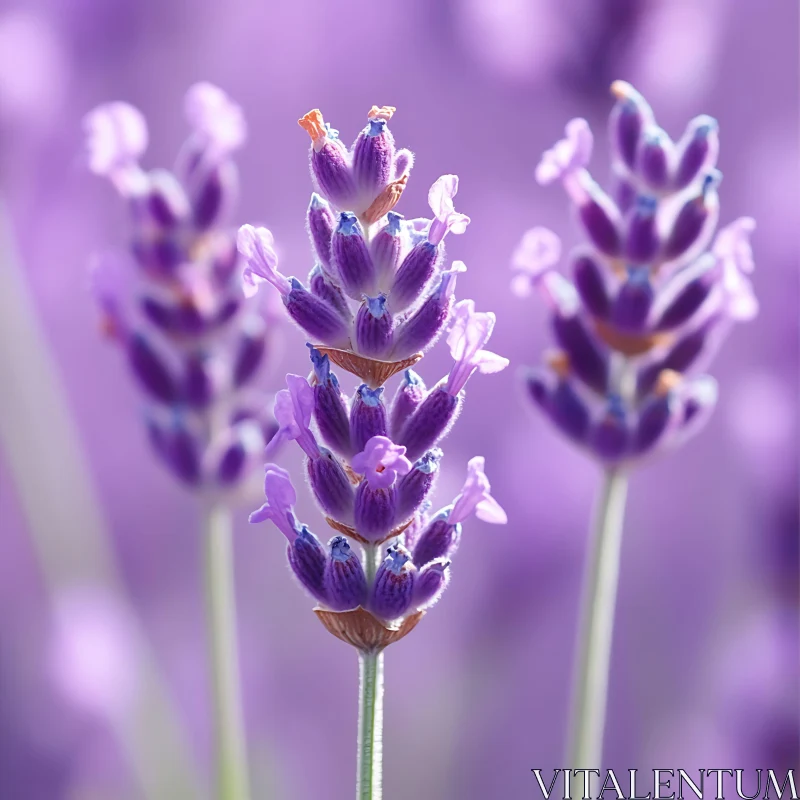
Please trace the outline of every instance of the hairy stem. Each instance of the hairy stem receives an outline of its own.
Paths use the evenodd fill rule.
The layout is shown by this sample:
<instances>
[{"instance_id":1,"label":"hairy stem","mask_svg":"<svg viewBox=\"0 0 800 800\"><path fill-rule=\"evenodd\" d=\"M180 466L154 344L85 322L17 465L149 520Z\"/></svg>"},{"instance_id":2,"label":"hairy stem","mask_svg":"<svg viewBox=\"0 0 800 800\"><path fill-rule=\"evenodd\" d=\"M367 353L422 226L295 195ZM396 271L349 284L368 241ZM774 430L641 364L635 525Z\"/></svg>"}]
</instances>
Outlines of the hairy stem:
<instances>
[{"instance_id":1,"label":"hairy stem","mask_svg":"<svg viewBox=\"0 0 800 800\"><path fill-rule=\"evenodd\" d=\"M603 737L605 722L615 607L620 561L622 535L628 478L620 469L608 468L605 472L601 494L598 501L592 533L591 548L584 578L581 620L574 675L570 737L567 755L567 767L574 770L601 769ZM584 788L583 775L573 776L571 797L583 798Z\"/></svg>"},{"instance_id":2,"label":"hairy stem","mask_svg":"<svg viewBox=\"0 0 800 800\"><path fill-rule=\"evenodd\" d=\"M384 670L384 656L382 651L377 653L359 652L359 670L360 692L359 708L357 785L356 800L380 800L382 796L382 742L383 720Z\"/></svg>"}]
</instances>

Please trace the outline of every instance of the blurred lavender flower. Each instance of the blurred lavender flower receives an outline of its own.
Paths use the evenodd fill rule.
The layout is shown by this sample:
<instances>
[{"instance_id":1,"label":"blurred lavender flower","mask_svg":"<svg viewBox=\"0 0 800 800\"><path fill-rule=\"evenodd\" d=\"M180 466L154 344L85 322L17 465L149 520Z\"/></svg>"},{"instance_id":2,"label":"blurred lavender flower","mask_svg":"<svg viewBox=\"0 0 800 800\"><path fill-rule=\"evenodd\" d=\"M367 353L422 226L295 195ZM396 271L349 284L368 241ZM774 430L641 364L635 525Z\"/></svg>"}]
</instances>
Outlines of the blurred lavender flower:
<instances>
[{"instance_id":1,"label":"blurred lavender flower","mask_svg":"<svg viewBox=\"0 0 800 800\"><path fill-rule=\"evenodd\" d=\"M576 119L567 124L566 137L544 154L535 175L543 186L559 180L567 191L588 242L570 255L572 281L554 270L561 254L556 235L540 227L528 232L514 256L514 291L522 296L538 288L552 309L551 322L558 349L546 356L547 367L530 372L525 382L531 399L561 431L605 464L626 463L683 441L705 423L716 402L716 382L701 373L733 322L751 319L758 310L749 276L754 266L749 240L756 223L744 217L723 228L709 248L718 219L717 123L707 115L694 118L677 144L657 125L651 108L631 85L619 81L611 88L618 100L610 118L613 169L616 179L616 201L593 181L586 168L592 152L592 134L585 120Z\"/></svg>"},{"instance_id":2,"label":"blurred lavender flower","mask_svg":"<svg viewBox=\"0 0 800 800\"><path fill-rule=\"evenodd\" d=\"M575 118L566 125L566 136L544 154L535 172L540 185L561 181L588 242L571 253L572 281L555 270L560 251L556 235L539 227L528 233L514 255L514 291L525 296L535 286L551 307L551 323L558 349L546 355L546 366L526 375L527 394L556 427L601 463L605 473L587 561L566 764L573 768L600 768L628 471L639 459L683 442L706 422L716 403L716 381L700 373L733 322L751 319L758 310L749 276L754 266L749 240L755 221L743 217L722 230L711 245L719 214L717 189L722 175L715 168L719 146L717 121L704 115L691 120L677 144L656 123L652 108L630 84L618 80L611 87L617 101L609 119L615 198L595 183L587 169L593 149L593 137L587 121Z\"/></svg>"},{"instance_id":3,"label":"blurred lavender flower","mask_svg":"<svg viewBox=\"0 0 800 800\"><path fill-rule=\"evenodd\" d=\"M184 107L192 131L179 155L175 171L143 170L139 162L148 145L148 128L139 110L120 101L100 106L85 116L89 168L110 179L127 204L133 225L133 237L127 254L109 254L96 261L91 278L107 332L126 352L129 366L148 399L146 427L156 453L169 470L186 485L212 492L229 492L247 478L275 427L258 413L264 398L249 388L266 358L268 330L256 306L244 302L241 262L227 220L237 195L237 171L231 155L245 141L246 125L240 108L218 88L204 82L189 88Z\"/></svg>"},{"instance_id":4,"label":"blurred lavender flower","mask_svg":"<svg viewBox=\"0 0 800 800\"><path fill-rule=\"evenodd\" d=\"M316 188L308 208L307 223L316 261L306 283L280 272L269 230L246 225L239 230L238 247L246 259L245 284L254 290L264 281L276 287L291 318L309 335L312 378L287 374L287 388L276 395L274 413L280 429L266 451L271 458L286 441L295 440L303 451L310 488L326 522L338 533L326 545L294 516L296 493L286 473L274 464L267 465L264 506L251 515L251 522L271 520L288 539L288 558L295 576L318 603L315 612L329 632L358 649L361 668L358 797L380 797L380 753L383 649L408 634L437 600L448 582L450 559L460 538L461 524L473 514L488 522L505 523L505 513L492 496L480 456L470 460L468 480L454 504L430 518L427 511L443 453L439 446L460 411L466 383L474 372L492 373L507 367L508 360L485 349L495 324L495 314L476 312L473 301L454 301L456 276L466 269L461 261L444 268L445 235L463 233L471 220L454 208L458 176L442 175L428 191L432 218L407 221L393 210L406 186L414 157L406 150L397 150L388 123L396 109L372 107L366 125L349 151L316 109L299 121L311 136L310 171ZM448 375L430 391L410 368L445 330L454 365ZM343 394L332 363L362 380L350 400ZM384 382L405 369L405 377L387 408L384 397Z\"/></svg>"}]
</instances>

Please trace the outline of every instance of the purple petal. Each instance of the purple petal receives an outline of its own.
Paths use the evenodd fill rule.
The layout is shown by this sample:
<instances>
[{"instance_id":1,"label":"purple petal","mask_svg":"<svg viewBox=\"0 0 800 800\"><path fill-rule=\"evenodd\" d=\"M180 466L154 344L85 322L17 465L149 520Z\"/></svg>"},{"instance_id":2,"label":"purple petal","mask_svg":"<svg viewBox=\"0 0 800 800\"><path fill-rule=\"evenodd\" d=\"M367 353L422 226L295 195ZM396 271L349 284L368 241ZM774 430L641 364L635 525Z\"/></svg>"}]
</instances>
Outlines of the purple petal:
<instances>
[{"instance_id":1,"label":"purple petal","mask_svg":"<svg viewBox=\"0 0 800 800\"><path fill-rule=\"evenodd\" d=\"M232 101L224 91L206 81L192 85L187 92L185 100L185 114L191 126L213 147L220 153L229 153L241 146L247 135L246 123L240 106Z\"/></svg>"},{"instance_id":2,"label":"purple petal","mask_svg":"<svg viewBox=\"0 0 800 800\"><path fill-rule=\"evenodd\" d=\"M545 152L535 171L536 180L541 185L547 185L561 179L566 175L586 167L590 159L593 145L593 137L588 122L580 117L570 121L565 128L566 138L558 141L551 149Z\"/></svg>"},{"instance_id":3,"label":"purple petal","mask_svg":"<svg viewBox=\"0 0 800 800\"><path fill-rule=\"evenodd\" d=\"M503 524L507 523L507 517L503 509L490 494L490 484L484 472L484 457L476 456L469 461L467 478L461 492L455 500L452 508L448 516L448 521L452 526L462 522L474 513L482 520L495 524Z\"/></svg>"},{"instance_id":4,"label":"purple petal","mask_svg":"<svg viewBox=\"0 0 800 800\"><path fill-rule=\"evenodd\" d=\"M251 297L257 292L259 283L266 281L270 283L285 297L291 292L291 283L289 279L277 270L278 258L274 248L274 237L268 229L262 227L256 228L251 225L244 225L239 228L237 239L237 248L244 257L247 263L243 274L244 292L246 296Z\"/></svg>"}]
</instances>

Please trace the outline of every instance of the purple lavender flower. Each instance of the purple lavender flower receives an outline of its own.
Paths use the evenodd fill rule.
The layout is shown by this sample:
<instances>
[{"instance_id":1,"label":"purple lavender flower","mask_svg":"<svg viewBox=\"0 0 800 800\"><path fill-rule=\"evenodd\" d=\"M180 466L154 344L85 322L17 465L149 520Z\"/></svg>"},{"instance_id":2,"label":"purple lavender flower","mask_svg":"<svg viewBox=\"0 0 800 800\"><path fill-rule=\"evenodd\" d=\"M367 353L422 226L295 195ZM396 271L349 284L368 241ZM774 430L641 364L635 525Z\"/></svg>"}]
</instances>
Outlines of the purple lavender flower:
<instances>
[{"instance_id":1,"label":"purple lavender flower","mask_svg":"<svg viewBox=\"0 0 800 800\"><path fill-rule=\"evenodd\" d=\"M618 101L611 115L612 168L634 193L626 208L619 207L592 179L587 170L594 140L586 121L577 119L568 124L565 138L544 154L535 174L541 184L563 183L589 242L571 254L572 282L554 271L561 252L556 235L539 227L527 233L514 257L514 292L523 295L537 288L550 304L552 327L560 350L549 355L547 367L530 372L526 379L529 396L562 432L608 464L627 462L683 441L707 418L717 399L713 379L700 374L733 322L751 319L758 311L749 276L754 268L749 238L756 224L744 217L720 231L711 243L718 213L716 156L718 151L717 124L706 115L691 121L683 138L677 145L656 125L652 109L631 85L618 81L611 87Z\"/></svg>"},{"instance_id":2,"label":"purple lavender flower","mask_svg":"<svg viewBox=\"0 0 800 800\"><path fill-rule=\"evenodd\" d=\"M124 102L107 103L93 110L84 118L89 166L94 173L108 177L128 205L134 231L129 254L107 255L97 260L92 271L92 286L104 318L104 328L125 351L131 371L146 395L149 436L163 464L184 483L198 489L230 491L251 474L271 430L244 410L253 397L252 384L268 352L268 332L255 302L246 303L234 236L225 223L237 196L237 177L232 155L247 136L241 109L217 87L201 82L188 90L184 109L192 131L178 158L175 172L143 169L139 163L148 145L148 130L142 113ZM270 241L261 241L259 254L266 260L275 258Z\"/></svg>"},{"instance_id":3,"label":"purple lavender flower","mask_svg":"<svg viewBox=\"0 0 800 800\"><path fill-rule=\"evenodd\" d=\"M358 794L371 797L380 780L378 729L372 723L382 699L380 675L384 648L406 636L441 595L449 579L449 557L460 534L462 522L473 513L490 522L505 522L505 514L490 494L481 457L471 460L469 481L453 505L431 522L427 514L443 454L436 445L449 430L464 400L464 386L474 372L492 373L503 369L509 361L485 349L496 321L493 313L477 312L472 301L455 302L456 277L467 268L460 261L446 265L445 235L464 233L471 220L454 208L458 177L444 174L429 190L432 219L405 219L394 210L408 182L413 156L397 148L389 124L395 109L373 107L362 131L349 151L316 109L299 121L312 138L310 161L315 190L306 217L316 261L306 284L279 271L271 232L246 225L239 230L238 246L247 263L246 280L250 290L267 281L277 289L290 316L308 334L313 371L308 381L298 375L287 375L288 388L278 393L274 410L279 429L267 451L271 456L285 441L296 441L303 452L311 491L329 526L337 532L326 551L318 538L294 518L295 495L278 469L269 464L265 506L250 517L255 522L271 519L289 539L288 561L301 584L317 601L316 614L330 633L358 649L362 673L361 721ZM411 368L445 332L454 363L450 372L431 392ZM360 378L349 400L343 393L333 365ZM406 375L388 409L384 398L386 381L402 371ZM416 559L426 552L432 553L422 564Z\"/></svg>"}]
</instances>

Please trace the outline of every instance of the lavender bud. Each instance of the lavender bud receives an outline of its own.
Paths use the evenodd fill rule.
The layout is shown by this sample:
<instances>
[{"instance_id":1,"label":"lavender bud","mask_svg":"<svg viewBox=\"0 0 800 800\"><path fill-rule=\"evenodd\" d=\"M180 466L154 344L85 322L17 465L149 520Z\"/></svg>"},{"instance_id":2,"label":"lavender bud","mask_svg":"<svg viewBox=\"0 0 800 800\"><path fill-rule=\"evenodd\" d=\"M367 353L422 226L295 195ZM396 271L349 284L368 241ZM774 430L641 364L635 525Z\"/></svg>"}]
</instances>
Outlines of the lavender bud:
<instances>
[{"instance_id":1,"label":"lavender bud","mask_svg":"<svg viewBox=\"0 0 800 800\"><path fill-rule=\"evenodd\" d=\"M589 331L579 315L564 316L555 314L552 321L555 337L559 345L568 355L571 368L574 374L590 387L601 394L605 393L608 381L608 360L607 355Z\"/></svg>"},{"instance_id":2,"label":"lavender bud","mask_svg":"<svg viewBox=\"0 0 800 800\"><path fill-rule=\"evenodd\" d=\"M359 535L370 541L379 541L388 535L395 525L397 502L397 489L394 485L384 488L372 488L367 480L363 480L356 489L354 511L355 528Z\"/></svg>"},{"instance_id":3,"label":"lavender bud","mask_svg":"<svg viewBox=\"0 0 800 800\"><path fill-rule=\"evenodd\" d=\"M187 359L183 385L182 397L186 404L195 409L205 409L212 402L215 396L215 391L214 381L210 369L210 362L205 354L193 353Z\"/></svg>"},{"instance_id":4,"label":"lavender bud","mask_svg":"<svg viewBox=\"0 0 800 800\"><path fill-rule=\"evenodd\" d=\"M130 367L144 389L157 400L167 404L172 404L178 401L180 396L180 391L173 376L156 351L142 334L136 333L127 340L127 354Z\"/></svg>"},{"instance_id":5,"label":"lavender bud","mask_svg":"<svg viewBox=\"0 0 800 800\"><path fill-rule=\"evenodd\" d=\"M334 611L343 611L353 609L364 604L367 596L367 586L365 574L360 560L343 536L336 536L329 541L330 555L325 567L324 582L326 599L325 604Z\"/></svg>"},{"instance_id":6,"label":"lavender bud","mask_svg":"<svg viewBox=\"0 0 800 800\"><path fill-rule=\"evenodd\" d=\"M316 536L304 526L289 546L287 552L289 563L294 573L301 583L315 598L324 603L328 602L324 579L327 559L324 549Z\"/></svg>"},{"instance_id":7,"label":"lavender bud","mask_svg":"<svg viewBox=\"0 0 800 800\"><path fill-rule=\"evenodd\" d=\"M169 230L174 228L178 225L189 215L189 202L182 187L173 174L164 170L154 170L148 176L148 188L146 194L136 201L136 213L139 223L162 230Z\"/></svg>"},{"instance_id":8,"label":"lavender bud","mask_svg":"<svg viewBox=\"0 0 800 800\"><path fill-rule=\"evenodd\" d=\"M642 369L637 377L637 392L640 397L649 393L655 385L661 372L667 370L682 373L688 370L706 350L711 331L716 327L717 320L712 318L709 322L679 339L663 359Z\"/></svg>"},{"instance_id":9,"label":"lavender bud","mask_svg":"<svg viewBox=\"0 0 800 800\"><path fill-rule=\"evenodd\" d=\"M262 319L257 316L251 316L244 320L234 360L232 376L234 386L238 388L246 384L252 379L262 362L266 349L266 327Z\"/></svg>"},{"instance_id":10,"label":"lavender bud","mask_svg":"<svg viewBox=\"0 0 800 800\"><path fill-rule=\"evenodd\" d=\"M635 263L644 264L652 261L660 247L660 240L656 226L656 214L657 204L656 199L648 196L639 196L628 218L624 252L627 259Z\"/></svg>"},{"instance_id":11,"label":"lavender bud","mask_svg":"<svg viewBox=\"0 0 800 800\"><path fill-rule=\"evenodd\" d=\"M621 287L614 302L611 314L611 318L615 326L621 330L635 332L641 331L645 328L654 299L654 292L649 279L649 269L645 268L628 268L628 277Z\"/></svg>"},{"instance_id":12,"label":"lavender bud","mask_svg":"<svg viewBox=\"0 0 800 800\"><path fill-rule=\"evenodd\" d=\"M154 239L141 237L134 240L131 245L132 253L141 267L148 272L159 275L171 275L179 265L188 258L184 247L171 237L167 236Z\"/></svg>"},{"instance_id":13,"label":"lavender bud","mask_svg":"<svg viewBox=\"0 0 800 800\"><path fill-rule=\"evenodd\" d=\"M407 448L406 455L411 460L417 459L436 445L439 440L444 437L455 420L460 409L462 395L453 396L442 387L436 387L427 396L419 406L414 414L408 418L402 427L397 442Z\"/></svg>"},{"instance_id":14,"label":"lavender bud","mask_svg":"<svg viewBox=\"0 0 800 800\"><path fill-rule=\"evenodd\" d=\"M421 568L435 560L451 557L457 549L461 535L461 524L451 525L447 520L446 514L440 514L424 529L417 539L413 552L413 560L417 567Z\"/></svg>"},{"instance_id":15,"label":"lavender bud","mask_svg":"<svg viewBox=\"0 0 800 800\"><path fill-rule=\"evenodd\" d=\"M573 277L574 283L583 304L593 316L603 319L608 316L610 305L608 293L604 277L599 264L594 258L588 255L580 255L573 260Z\"/></svg>"},{"instance_id":16,"label":"lavender bud","mask_svg":"<svg viewBox=\"0 0 800 800\"><path fill-rule=\"evenodd\" d=\"M432 344L446 323L452 306L457 272L450 271L443 274L439 285L418 310L400 324L395 335L394 358L399 359L408 357Z\"/></svg>"},{"instance_id":17,"label":"lavender bud","mask_svg":"<svg viewBox=\"0 0 800 800\"><path fill-rule=\"evenodd\" d=\"M684 255L692 248L701 247L704 243L702 234L710 229L709 221L713 224L718 206L718 198L716 187L720 178L720 174L716 173L706 176L700 194L686 202L676 216L664 245L663 255L666 260L672 260Z\"/></svg>"},{"instance_id":18,"label":"lavender bud","mask_svg":"<svg viewBox=\"0 0 800 800\"><path fill-rule=\"evenodd\" d=\"M151 426L151 438L163 460L173 473L182 481L188 485L195 486L200 483L201 477L199 447L195 437L182 422L177 421L172 429L168 431L162 431L158 437L154 436L154 430Z\"/></svg>"},{"instance_id":19,"label":"lavender bud","mask_svg":"<svg viewBox=\"0 0 800 800\"><path fill-rule=\"evenodd\" d=\"M381 293L378 297L372 298L366 296L356 315L355 328L356 345L359 353L363 355L378 358L384 357L391 351L393 335L393 318L386 308L386 296Z\"/></svg>"},{"instance_id":20,"label":"lavender bud","mask_svg":"<svg viewBox=\"0 0 800 800\"><path fill-rule=\"evenodd\" d=\"M388 285L390 277L394 275L397 269L401 248L401 223L403 216L390 210L387 215L387 223L373 238L370 245L370 254L377 274L379 286Z\"/></svg>"},{"instance_id":21,"label":"lavender bud","mask_svg":"<svg viewBox=\"0 0 800 800\"><path fill-rule=\"evenodd\" d=\"M236 166L232 161L226 160L208 171L194 183L192 195L193 223L198 230L206 230L219 223L226 213L235 203L239 188L238 173Z\"/></svg>"},{"instance_id":22,"label":"lavender bud","mask_svg":"<svg viewBox=\"0 0 800 800\"><path fill-rule=\"evenodd\" d=\"M309 275L309 288L313 294L338 313L348 326L352 323L353 317L346 297L339 286L330 278L326 274L320 265L316 265Z\"/></svg>"},{"instance_id":23,"label":"lavender bud","mask_svg":"<svg viewBox=\"0 0 800 800\"><path fill-rule=\"evenodd\" d=\"M341 208L349 207L355 197L355 184L348 160L347 152L338 138L332 138L329 133L318 151L314 145L311 155L311 169L320 191L331 203Z\"/></svg>"},{"instance_id":24,"label":"lavender bud","mask_svg":"<svg viewBox=\"0 0 800 800\"><path fill-rule=\"evenodd\" d=\"M331 272L331 244L333 232L335 225L335 218L328 203L316 193L312 193L307 215L308 229L314 249L323 268L329 273Z\"/></svg>"},{"instance_id":25,"label":"lavender bud","mask_svg":"<svg viewBox=\"0 0 800 800\"><path fill-rule=\"evenodd\" d=\"M417 301L435 272L439 253L438 247L427 241L423 241L412 248L403 260L398 269L389 297L393 312L400 312Z\"/></svg>"},{"instance_id":26,"label":"lavender bud","mask_svg":"<svg viewBox=\"0 0 800 800\"><path fill-rule=\"evenodd\" d=\"M370 118L366 127L359 135L353 147L353 172L358 188L365 192L371 200L380 193L393 178L393 165L395 149L394 138L387 126L387 120L380 118Z\"/></svg>"},{"instance_id":27,"label":"lavender bud","mask_svg":"<svg viewBox=\"0 0 800 800\"><path fill-rule=\"evenodd\" d=\"M406 421L422 402L425 396L426 389L422 379L413 370L409 369L404 372L404 377L395 394L389 413L389 427L393 440L400 442L398 436Z\"/></svg>"},{"instance_id":28,"label":"lavender bud","mask_svg":"<svg viewBox=\"0 0 800 800\"><path fill-rule=\"evenodd\" d=\"M674 422L680 409L673 394L668 393L662 396L657 396L649 400L640 411L633 442L634 451L641 454L654 448Z\"/></svg>"},{"instance_id":29,"label":"lavender bud","mask_svg":"<svg viewBox=\"0 0 800 800\"><path fill-rule=\"evenodd\" d=\"M638 173L647 184L656 189L662 189L667 185L670 175L670 152L672 148L672 144L667 134L659 128L653 126L646 130L638 151L636 168Z\"/></svg>"},{"instance_id":30,"label":"lavender bud","mask_svg":"<svg viewBox=\"0 0 800 800\"><path fill-rule=\"evenodd\" d=\"M558 428L568 436L579 442L584 442L589 428L590 419L589 412L585 404L568 380L560 380L556 386L549 398L547 405L551 418Z\"/></svg>"},{"instance_id":31,"label":"lavender bud","mask_svg":"<svg viewBox=\"0 0 800 800\"><path fill-rule=\"evenodd\" d=\"M314 387L314 417L322 437L326 444L339 454L347 456L353 453L350 438L350 426L347 409L335 374L331 372L329 358L309 345L316 379Z\"/></svg>"},{"instance_id":32,"label":"lavender bud","mask_svg":"<svg viewBox=\"0 0 800 800\"><path fill-rule=\"evenodd\" d=\"M307 468L311 487L315 497L321 508L327 515L344 524L351 524L353 519L354 490L340 462L330 451L320 448L320 455L316 458L307 458Z\"/></svg>"},{"instance_id":33,"label":"lavender bud","mask_svg":"<svg viewBox=\"0 0 800 800\"><path fill-rule=\"evenodd\" d=\"M405 614L411 606L415 583L416 569L407 550L399 544L388 548L386 557L378 569L372 589L369 605L375 615L387 620L397 619Z\"/></svg>"},{"instance_id":34,"label":"lavender bud","mask_svg":"<svg viewBox=\"0 0 800 800\"><path fill-rule=\"evenodd\" d=\"M365 384L360 385L352 403L350 415L350 438L353 451L357 453L363 450L368 440L375 436L386 436L388 432L386 410L381 397L384 391L383 387L372 390Z\"/></svg>"},{"instance_id":35,"label":"lavender bud","mask_svg":"<svg viewBox=\"0 0 800 800\"><path fill-rule=\"evenodd\" d=\"M232 297L223 303L217 314L212 321L213 326L220 326L225 324L231 320L241 307L243 301L238 297Z\"/></svg>"},{"instance_id":36,"label":"lavender bud","mask_svg":"<svg viewBox=\"0 0 800 800\"><path fill-rule=\"evenodd\" d=\"M140 299L140 308L147 320L161 330L167 333L177 333L180 324L179 315L179 310L176 306L166 305L150 297L145 296Z\"/></svg>"},{"instance_id":37,"label":"lavender bud","mask_svg":"<svg viewBox=\"0 0 800 800\"><path fill-rule=\"evenodd\" d=\"M618 256L621 250L620 235L618 227L619 213L613 202L593 181L589 181L584 188L585 194L578 207L578 216L589 239L600 252L612 257Z\"/></svg>"},{"instance_id":38,"label":"lavender bud","mask_svg":"<svg viewBox=\"0 0 800 800\"><path fill-rule=\"evenodd\" d=\"M217 286L223 288L227 288L235 275L239 273L239 269L240 264L238 251L236 245L235 238L228 236L220 236L216 241L215 253L213 257L213 264L212 273Z\"/></svg>"},{"instance_id":39,"label":"lavender bud","mask_svg":"<svg viewBox=\"0 0 800 800\"><path fill-rule=\"evenodd\" d=\"M685 188L700 174L708 171L715 166L719 150L718 123L714 118L706 115L701 115L690 122L685 135L682 140L678 156L678 162L673 185L676 190Z\"/></svg>"},{"instance_id":40,"label":"lavender bud","mask_svg":"<svg viewBox=\"0 0 800 800\"><path fill-rule=\"evenodd\" d=\"M601 460L608 461L614 461L619 459L627 452L630 442L630 431L625 420L625 411L620 398L611 395L609 399L609 406L604 417L592 426L588 438L588 445Z\"/></svg>"},{"instance_id":41,"label":"lavender bud","mask_svg":"<svg viewBox=\"0 0 800 800\"><path fill-rule=\"evenodd\" d=\"M415 581L413 599L414 608L420 609L429 607L435 604L441 596L449 580L449 570L450 562L442 560L429 563L418 573Z\"/></svg>"},{"instance_id":42,"label":"lavender bud","mask_svg":"<svg viewBox=\"0 0 800 800\"><path fill-rule=\"evenodd\" d=\"M217 482L222 486L230 486L236 483L242 476L247 461L248 451L245 444L240 436L236 436L234 440L225 448L219 461L217 468Z\"/></svg>"},{"instance_id":43,"label":"lavender bud","mask_svg":"<svg viewBox=\"0 0 800 800\"><path fill-rule=\"evenodd\" d=\"M410 472L400 478L397 483L397 495L396 524L401 524L414 515L422 506L427 497L431 492L437 476L440 461L443 455L441 449L434 448L417 461Z\"/></svg>"},{"instance_id":44,"label":"lavender bud","mask_svg":"<svg viewBox=\"0 0 800 800\"><path fill-rule=\"evenodd\" d=\"M688 278L664 310L656 326L660 330L666 330L674 328L687 322L703 304L717 283L721 275L721 266L715 257L711 255L707 255L699 260L687 273Z\"/></svg>"},{"instance_id":45,"label":"lavender bud","mask_svg":"<svg viewBox=\"0 0 800 800\"><path fill-rule=\"evenodd\" d=\"M360 299L362 293L374 291L375 271L361 228L355 215L349 212L342 212L339 217L339 222L332 238L332 261L344 292L355 299Z\"/></svg>"},{"instance_id":46,"label":"lavender bud","mask_svg":"<svg viewBox=\"0 0 800 800\"><path fill-rule=\"evenodd\" d=\"M639 93L628 83L621 81L615 81L611 90L618 100L610 116L610 140L618 155L628 167L633 168L642 129L652 121L653 115L649 105Z\"/></svg>"},{"instance_id":47,"label":"lavender bud","mask_svg":"<svg viewBox=\"0 0 800 800\"><path fill-rule=\"evenodd\" d=\"M294 277L291 281L292 289L284 299L284 303L290 316L313 338L323 343L336 347L348 346L349 340L349 328L338 312L324 301L307 291Z\"/></svg>"},{"instance_id":48,"label":"lavender bud","mask_svg":"<svg viewBox=\"0 0 800 800\"><path fill-rule=\"evenodd\" d=\"M624 170L615 169L613 186L614 190L614 199L619 210L624 214L628 212L634 205L638 196L637 188L634 182L626 175Z\"/></svg>"}]
</instances>

